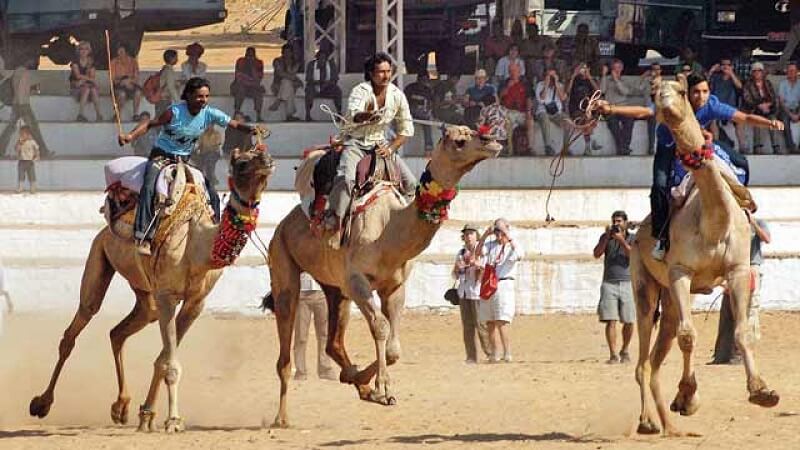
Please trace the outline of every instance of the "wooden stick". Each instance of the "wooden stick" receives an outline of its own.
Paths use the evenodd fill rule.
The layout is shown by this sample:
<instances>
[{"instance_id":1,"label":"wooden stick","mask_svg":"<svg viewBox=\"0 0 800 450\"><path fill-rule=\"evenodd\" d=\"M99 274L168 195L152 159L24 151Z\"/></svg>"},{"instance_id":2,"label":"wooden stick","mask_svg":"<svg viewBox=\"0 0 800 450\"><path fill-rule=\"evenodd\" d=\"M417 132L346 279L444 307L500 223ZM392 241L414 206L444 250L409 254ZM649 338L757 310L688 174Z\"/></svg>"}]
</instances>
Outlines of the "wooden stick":
<instances>
[{"instance_id":1,"label":"wooden stick","mask_svg":"<svg viewBox=\"0 0 800 450\"><path fill-rule=\"evenodd\" d=\"M121 123L121 119L119 110L116 99L113 81L112 66L111 62L112 58L111 56L110 39L109 31L106 28L105 33L106 48L108 63L108 72L110 91L111 96L112 104L114 110L116 122L119 134L123 134Z\"/></svg>"}]
</instances>

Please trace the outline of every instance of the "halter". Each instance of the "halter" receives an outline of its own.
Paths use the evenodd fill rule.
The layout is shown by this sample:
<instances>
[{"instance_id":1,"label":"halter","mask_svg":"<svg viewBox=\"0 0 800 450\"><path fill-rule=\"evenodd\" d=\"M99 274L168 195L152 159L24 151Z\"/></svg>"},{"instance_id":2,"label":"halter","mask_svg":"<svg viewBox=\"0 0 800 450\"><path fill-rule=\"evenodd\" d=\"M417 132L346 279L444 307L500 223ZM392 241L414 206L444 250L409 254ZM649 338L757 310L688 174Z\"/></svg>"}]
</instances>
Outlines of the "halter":
<instances>
[{"instance_id":1,"label":"halter","mask_svg":"<svg viewBox=\"0 0 800 450\"><path fill-rule=\"evenodd\" d=\"M232 177L229 177L228 182L231 194L231 199L223 212L218 231L214 238L211 255L211 263L213 267L220 268L232 265L238 257L245 246L251 234L257 226L259 199L250 202L243 200L235 188ZM234 202L241 205L242 209L238 211L233 205Z\"/></svg>"},{"instance_id":2,"label":"halter","mask_svg":"<svg viewBox=\"0 0 800 450\"><path fill-rule=\"evenodd\" d=\"M433 224L439 224L448 218L449 204L457 196L458 188L452 188L446 189L442 187L440 183L433 179L430 169L430 165L428 165L422 174L415 193L415 202L418 212L418 217L427 222Z\"/></svg>"},{"instance_id":3,"label":"halter","mask_svg":"<svg viewBox=\"0 0 800 450\"><path fill-rule=\"evenodd\" d=\"M691 170L697 170L703 167L705 160L713 159L714 155L714 148L711 135L707 133L705 142L696 149L688 153L682 154L677 154L677 155L683 165ZM677 153L677 146L676 148L676 153Z\"/></svg>"}]
</instances>

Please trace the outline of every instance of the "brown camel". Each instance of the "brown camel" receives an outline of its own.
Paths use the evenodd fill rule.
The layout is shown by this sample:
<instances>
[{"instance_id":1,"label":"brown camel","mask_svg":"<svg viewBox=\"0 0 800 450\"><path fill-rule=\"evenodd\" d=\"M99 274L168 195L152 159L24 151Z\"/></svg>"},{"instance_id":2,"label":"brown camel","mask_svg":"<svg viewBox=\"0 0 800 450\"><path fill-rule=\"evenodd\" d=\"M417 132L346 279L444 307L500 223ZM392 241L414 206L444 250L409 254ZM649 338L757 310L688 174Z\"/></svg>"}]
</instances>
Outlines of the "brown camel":
<instances>
[{"instance_id":1,"label":"brown camel","mask_svg":"<svg viewBox=\"0 0 800 450\"><path fill-rule=\"evenodd\" d=\"M632 249L630 262L633 290L637 306L637 320L639 339L639 358L636 370L636 379L640 387L641 411L638 433L660 433L659 427L652 418L649 406L649 395L653 398L661 424L668 435L682 435L669 418L665 401L660 389L659 370L675 338L683 354L683 371L676 396L669 409L686 416L695 413L699 406L693 356L697 334L692 321L692 293L707 293L725 281L730 289L736 324L736 340L744 356L750 402L766 407L775 406L779 400L778 394L768 389L756 367L747 320L750 297L749 280L750 226L742 207L752 204L748 191L740 185L729 183L730 179L711 158L710 142L697 121L687 95L686 79L680 75L679 81L665 81L655 88L658 120L667 125L675 139L677 152L688 165L696 187L682 207L672 212L670 234L671 247L663 261L656 261L651 254L655 241L651 234L649 217L642 225ZM661 325L651 351L651 335L655 326L659 301L661 305Z\"/></svg>"},{"instance_id":2,"label":"brown camel","mask_svg":"<svg viewBox=\"0 0 800 450\"><path fill-rule=\"evenodd\" d=\"M400 358L399 317L404 304L404 285L412 266L411 261L427 247L446 216L431 215L426 195L455 194L455 186L463 176L482 160L496 156L503 147L487 135L480 137L465 127L453 127L448 130L434 151L427 170L423 175L416 200L407 206L394 195L379 197L370 208L356 218L348 246L337 249L332 248L322 239L312 234L307 217L298 205L278 225L269 248L271 283L280 347L277 369L280 380L280 407L273 426L288 427L287 394L291 368L290 353L301 272L307 272L320 283L328 298L329 312L329 330L326 351L341 367L340 382L355 385L361 399L389 405L396 403L391 391L387 367ZM347 355L344 344L344 337L349 317L351 299L355 301L368 323L375 343L376 361L360 372ZM370 301L374 289L382 300L380 309L374 308ZM374 391L368 385L374 375L376 379Z\"/></svg>"},{"instance_id":3,"label":"brown camel","mask_svg":"<svg viewBox=\"0 0 800 450\"><path fill-rule=\"evenodd\" d=\"M132 239L120 237L108 227L100 231L93 241L82 278L78 310L60 342L58 359L49 384L42 394L33 398L30 404L30 414L42 418L47 415L54 400L55 386L64 364L74 347L76 338L100 308L112 278L116 272L126 278L136 297L134 308L110 333L119 389L118 398L111 406L111 418L116 423L127 424L130 398L123 368L122 350L126 339L158 318L164 347L154 364L154 372L146 401L139 409L139 431L153 431L154 408L161 381L166 383L169 395L169 415L165 424L166 432L182 431L183 422L178 413L177 390L181 369L176 356L176 351L187 330L203 309L205 298L222 274L223 263L212 257L212 245L223 243L233 244L234 251L226 263L230 264L246 241L244 232L237 234L238 242L227 239L233 234L224 224L230 223L227 218L256 217L258 201L274 168L273 160L263 151L255 149L241 151L235 149L231 158L231 200L223 214L223 226L215 225L202 202L196 213L172 223L171 231L150 257L138 255ZM176 308L182 300L182 305L176 317ZM160 228L167 227L168 217ZM191 195L183 195L182 202Z\"/></svg>"}]
</instances>

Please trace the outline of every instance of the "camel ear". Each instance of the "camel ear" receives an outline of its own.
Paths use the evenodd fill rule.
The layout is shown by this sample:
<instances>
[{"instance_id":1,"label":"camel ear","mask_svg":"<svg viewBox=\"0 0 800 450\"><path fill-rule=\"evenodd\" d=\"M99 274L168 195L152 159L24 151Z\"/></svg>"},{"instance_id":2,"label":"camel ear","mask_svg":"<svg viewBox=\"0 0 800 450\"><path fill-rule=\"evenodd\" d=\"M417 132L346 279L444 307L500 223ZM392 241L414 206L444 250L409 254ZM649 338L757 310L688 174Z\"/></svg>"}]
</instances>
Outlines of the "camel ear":
<instances>
[{"instance_id":1,"label":"camel ear","mask_svg":"<svg viewBox=\"0 0 800 450\"><path fill-rule=\"evenodd\" d=\"M688 96L688 82L687 77L682 73L680 73L675 76L677 80L680 84L683 92L686 92Z\"/></svg>"}]
</instances>

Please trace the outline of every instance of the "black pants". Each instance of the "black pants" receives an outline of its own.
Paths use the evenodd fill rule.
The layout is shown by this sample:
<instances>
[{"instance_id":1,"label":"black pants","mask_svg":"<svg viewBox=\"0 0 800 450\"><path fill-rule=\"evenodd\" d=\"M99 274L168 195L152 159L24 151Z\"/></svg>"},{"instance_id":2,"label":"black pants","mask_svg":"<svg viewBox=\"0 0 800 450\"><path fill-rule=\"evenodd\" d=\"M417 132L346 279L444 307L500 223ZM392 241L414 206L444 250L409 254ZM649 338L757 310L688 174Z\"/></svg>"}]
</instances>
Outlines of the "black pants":
<instances>
[{"instance_id":1,"label":"black pants","mask_svg":"<svg viewBox=\"0 0 800 450\"><path fill-rule=\"evenodd\" d=\"M671 186L671 173L672 165L675 160L674 147L666 147L659 144L656 148L653 165L653 182L650 195L652 232L654 238L668 238L669 198L669 194ZM723 142L718 141L714 143L725 151L734 165L741 168L745 171L745 185L749 185L749 163L745 156Z\"/></svg>"},{"instance_id":2,"label":"black pants","mask_svg":"<svg viewBox=\"0 0 800 450\"><path fill-rule=\"evenodd\" d=\"M152 240L156 229L156 224L151 225L155 216L154 203L156 183L160 170L167 165L181 160L185 162L188 157L167 153L158 148L154 148L149 155L145 171L143 183L139 193L139 201L134 224L134 237L138 240ZM211 205L214 212L214 219L218 223L220 215L220 203L219 196L209 178L205 177L205 187L209 195Z\"/></svg>"},{"instance_id":3,"label":"black pants","mask_svg":"<svg viewBox=\"0 0 800 450\"><path fill-rule=\"evenodd\" d=\"M632 138L632 134L634 123L634 119L630 118L616 116L612 116L607 119L607 125L613 137L616 147L617 155L630 155L630 146Z\"/></svg>"}]
</instances>

